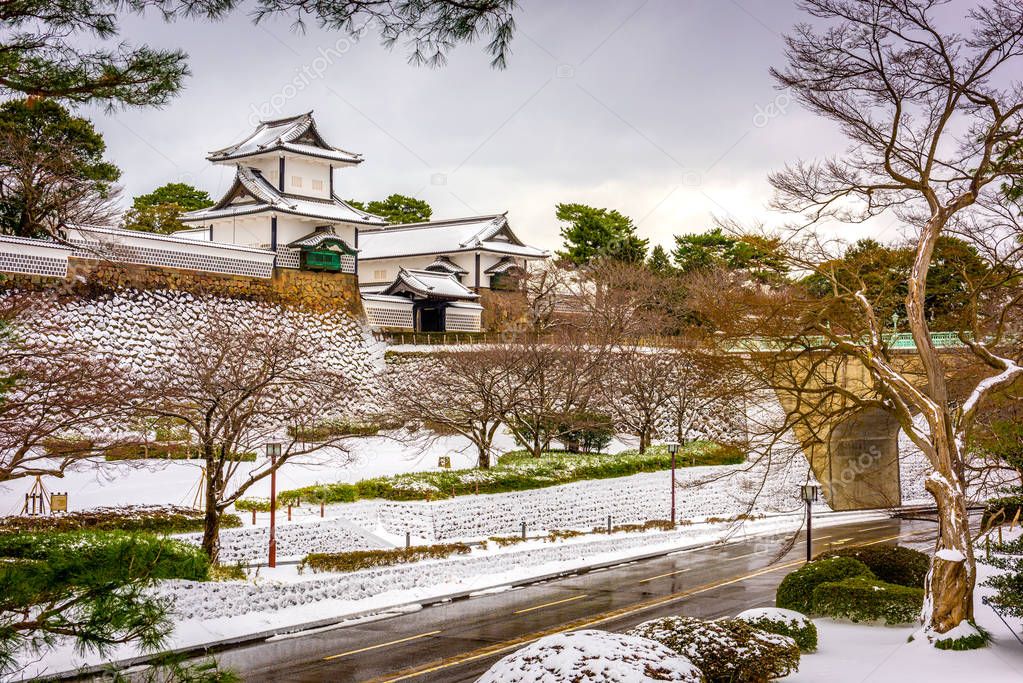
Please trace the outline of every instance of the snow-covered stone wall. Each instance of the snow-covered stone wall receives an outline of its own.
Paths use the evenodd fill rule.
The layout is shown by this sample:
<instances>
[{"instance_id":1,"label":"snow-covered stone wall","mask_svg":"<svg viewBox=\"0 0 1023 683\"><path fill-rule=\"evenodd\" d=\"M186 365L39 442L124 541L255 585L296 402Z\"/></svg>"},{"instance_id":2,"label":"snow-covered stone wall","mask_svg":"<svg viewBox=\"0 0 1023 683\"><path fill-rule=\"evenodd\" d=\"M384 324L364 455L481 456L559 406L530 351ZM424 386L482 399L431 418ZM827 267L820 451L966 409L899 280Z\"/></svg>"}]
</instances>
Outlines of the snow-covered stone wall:
<instances>
[{"instance_id":1,"label":"snow-covered stone wall","mask_svg":"<svg viewBox=\"0 0 1023 683\"><path fill-rule=\"evenodd\" d=\"M100 292L88 297L67 295L45 298L45 306L31 308L22 316L22 334L40 336L52 344L73 344L84 352L115 359L120 365L137 373L147 373L173 360L184 329L208 315L222 316L226 319L242 319L253 326L278 324L283 319L323 342L316 347L328 349L315 361L327 367L341 371L355 382L359 389L353 396L338 397L340 412L362 413L374 411L379 397L378 377L383 370L383 343L374 340L368 327L360 320L340 311L324 312L286 307L255 300L215 296L197 296L184 291L128 288Z\"/></svg>"}]
</instances>

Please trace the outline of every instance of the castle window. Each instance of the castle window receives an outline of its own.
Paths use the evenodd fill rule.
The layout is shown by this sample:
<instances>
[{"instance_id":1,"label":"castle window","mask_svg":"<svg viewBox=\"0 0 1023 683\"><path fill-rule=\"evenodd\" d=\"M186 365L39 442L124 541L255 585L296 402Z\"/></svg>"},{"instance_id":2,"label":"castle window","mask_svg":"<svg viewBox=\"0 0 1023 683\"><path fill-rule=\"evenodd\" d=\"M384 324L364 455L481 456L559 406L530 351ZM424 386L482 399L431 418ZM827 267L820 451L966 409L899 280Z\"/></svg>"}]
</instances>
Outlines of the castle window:
<instances>
[{"instance_id":1,"label":"castle window","mask_svg":"<svg viewBox=\"0 0 1023 683\"><path fill-rule=\"evenodd\" d=\"M315 191L323 191L323 180L311 180L311 189Z\"/></svg>"},{"instance_id":2,"label":"castle window","mask_svg":"<svg viewBox=\"0 0 1023 683\"><path fill-rule=\"evenodd\" d=\"M387 269L375 269L373 276L374 281L381 281L387 279Z\"/></svg>"},{"instance_id":3,"label":"castle window","mask_svg":"<svg viewBox=\"0 0 1023 683\"><path fill-rule=\"evenodd\" d=\"M302 188L302 178L299 176L291 176L291 186L293 187Z\"/></svg>"}]
</instances>

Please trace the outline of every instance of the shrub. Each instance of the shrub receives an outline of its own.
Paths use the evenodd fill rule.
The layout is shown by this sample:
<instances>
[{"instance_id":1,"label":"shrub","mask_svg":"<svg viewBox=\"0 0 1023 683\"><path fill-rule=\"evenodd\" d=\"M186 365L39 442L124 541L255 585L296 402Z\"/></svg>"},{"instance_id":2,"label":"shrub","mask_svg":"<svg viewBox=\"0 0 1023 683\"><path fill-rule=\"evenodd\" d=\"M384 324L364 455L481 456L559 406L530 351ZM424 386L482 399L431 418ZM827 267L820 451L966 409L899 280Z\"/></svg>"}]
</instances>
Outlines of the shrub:
<instances>
[{"instance_id":1,"label":"shrub","mask_svg":"<svg viewBox=\"0 0 1023 683\"><path fill-rule=\"evenodd\" d=\"M235 502L234 506L237 511L246 512L269 512L270 508L270 500L265 498L252 498L248 499L240 499ZM277 509L281 508L281 497L277 498Z\"/></svg>"},{"instance_id":2,"label":"shrub","mask_svg":"<svg viewBox=\"0 0 1023 683\"><path fill-rule=\"evenodd\" d=\"M393 549L354 551L339 553L313 553L306 556L299 565L300 572L308 568L315 572L331 571L347 572L370 568L412 563L428 559L443 559L455 554L468 554L472 549L465 543L451 543Z\"/></svg>"},{"instance_id":3,"label":"shrub","mask_svg":"<svg viewBox=\"0 0 1023 683\"><path fill-rule=\"evenodd\" d=\"M802 652L812 652L817 649L818 639L818 634L816 626L807 616L795 611L778 608L757 608L747 610L737 615L736 619L743 621L760 630L793 638Z\"/></svg>"},{"instance_id":4,"label":"shrub","mask_svg":"<svg viewBox=\"0 0 1023 683\"><path fill-rule=\"evenodd\" d=\"M202 531L204 526L203 512L190 508L175 506L124 506L120 507L103 507L48 516L13 516L0 518L0 535L39 532L108 531L116 530L132 532L175 533L186 533ZM243 525L238 515L224 514L221 523L221 528L236 528Z\"/></svg>"},{"instance_id":5,"label":"shrub","mask_svg":"<svg viewBox=\"0 0 1023 683\"><path fill-rule=\"evenodd\" d=\"M369 423L359 423L340 420L330 420L308 427L288 427L288 433L293 439L308 443L323 442L345 436L369 436L377 434L381 429L380 425Z\"/></svg>"},{"instance_id":6,"label":"shrub","mask_svg":"<svg viewBox=\"0 0 1023 683\"><path fill-rule=\"evenodd\" d=\"M853 576L834 582L821 583L814 589L812 599L812 615L849 619L855 622L883 622L887 624L899 624L912 622L920 616L924 594L922 589L903 586L883 582L869 576Z\"/></svg>"},{"instance_id":7,"label":"shrub","mask_svg":"<svg viewBox=\"0 0 1023 683\"><path fill-rule=\"evenodd\" d=\"M777 607L805 614L813 614L812 607L814 591L820 584L839 581L849 577L862 576L869 578L875 578L867 566L858 560L845 557L836 557L811 562L788 574L779 585L776 595L776 603Z\"/></svg>"},{"instance_id":8,"label":"shrub","mask_svg":"<svg viewBox=\"0 0 1023 683\"><path fill-rule=\"evenodd\" d=\"M868 567L878 579L884 582L910 587L923 588L930 565L930 559L927 554L913 549L889 544L826 551L818 555L817 559L832 557L850 557L860 561Z\"/></svg>"},{"instance_id":9,"label":"shrub","mask_svg":"<svg viewBox=\"0 0 1023 683\"><path fill-rule=\"evenodd\" d=\"M996 589L995 595L984 597L984 602L993 605L1001 613L1019 618L1023 616L1023 537L999 544L992 544L990 549L994 554L985 562L1004 571L987 579L983 585Z\"/></svg>"},{"instance_id":10,"label":"shrub","mask_svg":"<svg viewBox=\"0 0 1023 683\"><path fill-rule=\"evenodd\" d=\"M529 644L498 661L478 679L477 683L536 683L540 681L566 681L593 683L622 683L626 681L674 681L682 683L704 683L704 676L692 662L661 644L644 638L595 630L584 630L546 636Z\"/></svg>"},{"instance_id":11,"label":"shrub","mask_svg":"<svg viewBox=\"0 0 1023 683\"><path fill-rule=\"evenodd\" d=\"M210 567L209 581L228 581L247 580L248 577L244 567L240 564L229 565L217 564Z\"/></svg>"},{"instance_id":12,"label":"shrub","mask_svg":"<svg viewBox=\"0 0 1023 683\"><path fill-rule=\"evenodd\" d=\"M64 436L60 436L43 440L42 445L44 452L47 457L61 457L67 454L76 454L85 452L93 449L95 444L92 440L82 437Z\"/></svg>"},{"instance_id":13,"label":"shrub","mask_svg":"<svg viewBox=\"0 0 1023 683\"><path fill-rule=\"evenodd\" d=\"M798 670L800 655L799 647L792 638L759 630L741 620L728 619L708 622L686 616L676 616L647 621L627 633L653 640L686 657L702 671L708 683L729 683L736 681L759 683L786 676Z\"/></svg>"},{"instance_id":14,"label":"shrub","mask_svg":"<svg viewBox=\"0 0 1023 683\"><path fill-rule=\"evenodd\" d=\"M985 648L991 639L990 633L972 623L963 622L960 626L945 634L935 634L933 644L935 648L943 650L962 651Z\"/></svg>"}]
</instances>

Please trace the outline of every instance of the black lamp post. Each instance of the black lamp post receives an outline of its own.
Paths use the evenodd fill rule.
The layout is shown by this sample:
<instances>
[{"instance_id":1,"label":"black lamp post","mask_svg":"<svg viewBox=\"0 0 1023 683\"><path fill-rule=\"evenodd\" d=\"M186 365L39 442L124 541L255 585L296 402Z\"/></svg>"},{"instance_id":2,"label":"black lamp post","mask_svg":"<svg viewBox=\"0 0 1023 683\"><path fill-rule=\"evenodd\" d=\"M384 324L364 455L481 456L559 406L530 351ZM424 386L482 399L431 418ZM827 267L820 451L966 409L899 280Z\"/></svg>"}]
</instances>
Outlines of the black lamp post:
<instances>
[{"instance_id":1,"label":"black lamp post","mask_svg":"<svg viewBox=\"0 0 1023 683\"><path fill-rule=\"evenodd\" d=\"M676 457L680 447L680 443L672 441L666 444L668 451L671 456L671 521L673 526L677 524L676 507Z\"/></svg>"},{"instance_id":2,"label":"black lamp post","mask_svg":"<svg viewBox=\"0 0 1023 683\"><path fill-rule=\"evenodd\" d=\"M801 486L801 498L805 502L806 510L806 561L810 562L812 558L812 504L817 501L820 487L815 483L809 481Z\"/></svg>"},{"instance_id":3,"label":"black lamp post","mask_svg":"<svg viewBox=\"0 0 1023 683\"><path fill-rule=\"evenodd\" d=\"M276 463L282 452L282 447L280 443L272 442L266 444L266 453L271 465L270 519L268 559L268 565L272 568L276 566L276 536L275 532L276 520Z\"/></svg>"}]
</instances>

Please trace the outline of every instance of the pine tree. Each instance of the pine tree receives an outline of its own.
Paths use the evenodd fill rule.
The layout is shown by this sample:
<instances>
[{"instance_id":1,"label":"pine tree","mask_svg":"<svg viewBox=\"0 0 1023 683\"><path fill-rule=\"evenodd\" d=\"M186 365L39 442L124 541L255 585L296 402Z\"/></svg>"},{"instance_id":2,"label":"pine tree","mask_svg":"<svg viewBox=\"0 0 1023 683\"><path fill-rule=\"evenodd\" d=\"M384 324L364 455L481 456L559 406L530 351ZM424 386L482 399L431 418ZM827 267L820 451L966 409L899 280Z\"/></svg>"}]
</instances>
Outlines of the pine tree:
<instances>
[{"instance_id":1,"label":"pine tree","mask_svg":"<svg viewBox=\"0 0 1023 683\"><path fill-rule=\"evenodd\" d=\"M185 183L168 183L147 194L136 196L133 201L133 205L124 218L124 227L129 229L168 234L187 227L179 220L182 213L207 207L213 204L207 192L195 188Z\"/></svg>"},{"instance_id":2,"label":"pine tree","mask_svg":"<svg viewBox=\"0 0 1023 683\"><path fill-rule=\"evenodd\" d=\"M656 245L651 252L647 262L647 267L653 272L660 275L666 275L671 274L674 270L669 258L667 252L662 245Z\"/></svg>"},{"instance_id":3,"label":"pine tree","mask_svg":"<svg viewBox=\"0 0 1023 683\"><path fill-rule=\"evenodd\" d=\"M617 211L578 204L563 203L556 206L556 218L565 224L560 233L564 243L563 250L556 252L559 257L579 266L587 265L594 260L603 258L632 263L642 263L646 257L648 241L636 235L636 228L631 219Z\"/></svg>"},{"instance_id":4,"label":"pine tree","mask_svg":"<svg viewBox=\"0 0 1023 683\"><path fill-rule=\"evenodd\" d=\"M69 223L102 225L115 221L117 210L112 201L116 193L115 183L121 171L103 158L106 148L104 140L87 119L74 116L58 103L48 100L11 100L0 105L0 233L25 237L58 237Z\"/></svg>"}]
</instances>

